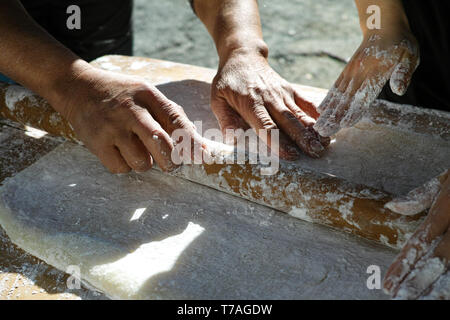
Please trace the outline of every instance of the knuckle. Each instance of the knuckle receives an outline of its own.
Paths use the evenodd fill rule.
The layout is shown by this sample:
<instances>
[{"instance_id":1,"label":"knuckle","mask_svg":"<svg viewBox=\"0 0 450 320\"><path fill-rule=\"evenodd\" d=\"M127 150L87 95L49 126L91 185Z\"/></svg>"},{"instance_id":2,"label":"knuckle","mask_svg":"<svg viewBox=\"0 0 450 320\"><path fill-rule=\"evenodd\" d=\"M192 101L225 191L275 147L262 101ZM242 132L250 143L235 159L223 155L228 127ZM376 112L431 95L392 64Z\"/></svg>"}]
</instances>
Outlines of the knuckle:
<instances>
[{"instance_id":1,"label":"knuckle","mask_svg":"<svg viewBox=\"0 0 450 320\"><path fill-rule=\"evenodd\" d=\"M213 84L212 89L215 94L217 94L219 93L230 89L229 83L225 78L216 76L213 81Z\"/></svg>"},{"instance_id":2,"label":"knuckle","mask_svg":"<svg viewBox=\"0 0 450 320\"><path fill-rule=\"evenodd\" d=\"M138 91L148 92L150 93L154 93L156 89L156 87L147 81L140 81L139 83L139 87Z\"/></svg>"},{"instance_id":3,"label":"knuckle","mask_svg":"<svg viewBox=\"0 0 450 320\"><path fill-rule=\"evenodd\" d=\"M416 40L414 39L405 39L400 42L399 46L403 49L407 51L411 54L414 55L418 55L418 45Z\"/></svg>"},{"instance_id":4,"label":"knuckle","mask_svg":"<svg viewBox=\"0 0 450 320\"><path fill-rule=\"evenodd\" d=\"M283 79L282 84L281 82L281 87L286 93L290 95L294 95L296 92L295 90L290 83Z\"/></svg>"},{"instance_id":5,"label":"knuckle","mask_svg":"<svg viewBox=\"0 0 450 320\"><path fill-rule=\"evenodd\" d=\"M248 103L248 110L256 114L264 114L266 111L266 109L262 100L259 99L254 95L251 94L246 96L246 99Z\"/></svg>"},{"instance_id":6,"label":"knuckle","mask_svg":"<svg viewBox=\"0 0 450 320\"><path fill-rule=\"evenodd\" d=\"M418 44L414 40L408 39L404 39L397 45L398 59L405 61L406 61L410 64L415 64L418 59L420 59L420 52Z\"/></svg>"},{"instance_id":7,"label":"knuckle","mask_svg":"<svg viewBox=\"0 0 450 320\"><path fill-rule=\"evenodd\" d=\"M255 95L260 96L268 94L272 93L271 92L270 90L267 90L267 87L263 85L249 84L248 86L249 90L251 90L254 96Z\"/></svg>"},{"instance_id":8,"label":"knuckle","mask_svg":"<svg viewBox=\"0 0 450 320\"><path fill-rule=\"evenodd\" d=\"M166 112L164 112L166 117L167 125L173 125L177 127L186 127L188 122L184 113L184 112L181 107L175 104L169 104L166 106L161 108Z\"/></svg>"},{"instance_id":9,"label":"knuckle","mask_svg":"<svg viewBox=\"0 0 450 320\"><path fill-rule=\"evenodd\" d=\"M299 120L298 119L294 113L288 110L286 110L281 113L284 118L290 122L295 121Z\"/></svg>"},{"instance_id":10,"label":"knuckle","mask_svg":"<svg viewBox=\"0 0 450 320\"><path fill-rule=\"evenodd\" d=\"M292 111L292 114L295 119L303 119L307 118L307 115L301 110L297 109L297 110Z\"/></svg>"},{"instance_id":11,"label":"knuckle","mask_svg":"<svg viewBox=\"0 0 450 320\"><path fill-rule=\"evenodd\" d=\"M160 108L164 112L169 114L170 113L179 114L183 113L183 111L182 107L175 103L171 101L166 101L168 102L161 103Z\"/></svg>"},{"instance_id":12,"label":"knuckle","mask_svg":"<svg viewBox=\"0 0 450 320\"><path fill-rule=\"evenodd\" d=\"M185 123L180 115L176 114L168 114L167 118L168 124L169 125L171 124L175 126L176 127L181 127L179 128L185 127Z\"/></svg>"},{"instance_id":13,"label":"knuckle","mask_svg":"<svg viewBox=\"0 0 450 320\"><path fill-rule=\"evenodd\" d=\"M265 118L267 119L262 119L262 126L264 130L273 130L278 129L277 125L270 119Z\"/></svg>"},{"instance_id":14,"label":"knuckle","mask_svg":"<svg viewBox=\"0 0 450 320\"><path fill-rule=\"evenodd\" d=\"M123 111L127 112L136 108L136 106L133 99L130 97L122 99L114 104L117 106L115 108L121 111Z\"/></svg>"}]
</instances>

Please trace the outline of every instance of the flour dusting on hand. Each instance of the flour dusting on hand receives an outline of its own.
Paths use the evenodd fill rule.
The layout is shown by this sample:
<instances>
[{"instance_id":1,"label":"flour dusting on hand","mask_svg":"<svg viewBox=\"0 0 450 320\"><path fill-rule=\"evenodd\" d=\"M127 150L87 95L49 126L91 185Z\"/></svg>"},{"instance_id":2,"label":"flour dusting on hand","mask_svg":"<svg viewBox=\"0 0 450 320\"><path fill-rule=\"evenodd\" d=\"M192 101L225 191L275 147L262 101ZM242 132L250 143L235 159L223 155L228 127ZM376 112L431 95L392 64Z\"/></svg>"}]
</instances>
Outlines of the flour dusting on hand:
<instances>
[{"instance_id":1,"label":"flour dusting on hand","mask_svg":"<svg viewBox=\"0 0 450 320\"><path fill-rule=\"evenodd\" d=\"M441 185L444 176L447 176L449 171L447 171L439 176L434 178L423 185L410 191L408 194L402 197L399 197L387 203L385 207L397 213L404 215L414 215L422 212L427 209L431 207L434 201L439 193L441 189Z\"/></svg>"}]
</instances>

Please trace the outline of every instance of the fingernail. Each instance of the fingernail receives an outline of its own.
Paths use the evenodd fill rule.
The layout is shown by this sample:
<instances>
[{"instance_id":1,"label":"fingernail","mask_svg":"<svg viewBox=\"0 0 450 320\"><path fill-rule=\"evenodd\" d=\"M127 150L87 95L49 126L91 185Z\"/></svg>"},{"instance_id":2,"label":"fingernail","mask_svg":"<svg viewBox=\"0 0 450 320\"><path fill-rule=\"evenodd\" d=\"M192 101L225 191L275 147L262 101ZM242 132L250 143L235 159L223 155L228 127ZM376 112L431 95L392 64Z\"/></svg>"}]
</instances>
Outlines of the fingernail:
<instances>
[{"instance_id":1,"label":"fingernail","mask_svg":"<svg viewBox=\"0 0 450 320\"><path fill-rule=\"evenodd\" d=\"M320 135L319 134L319 139L322 145L325 147L330 145L331 139L330 137L324 137Z\"/></svg>"},{"instance_id":2,"label":"fingernail","mask_svg":"<svg viewBox=\"0 0 450 320\"><path fill-rule=\"evenodd\" d=\"M317 140L312 140L310 144L311 148L315 153L320 154L323 150L324 152L324 148L321 143Z\"/></svg>"},{"instance_id":3,"label":"fingernail","mask_svg":"<svg viewBox=\"0 0 450 320\"><path fill-rule=\"evenodd\" d=\"M296 152L295 153L287 152L285 154L284 152L283 158L286 160L292 161L297 160L300 158L300 153Z\"/></svg>"},{"instance_id":4,"label":"fingernail","mask_svg":"<svg viewBox=\"0 0 450 320\"><path fill-rule=\"evenodd\" d=\"M294 147L290 145L285 145L281 147L280 147L278 153L277 151L279 157L285 160L291 161L298 160L300 157L300 152Z\"/></svg>"}]
</instances>

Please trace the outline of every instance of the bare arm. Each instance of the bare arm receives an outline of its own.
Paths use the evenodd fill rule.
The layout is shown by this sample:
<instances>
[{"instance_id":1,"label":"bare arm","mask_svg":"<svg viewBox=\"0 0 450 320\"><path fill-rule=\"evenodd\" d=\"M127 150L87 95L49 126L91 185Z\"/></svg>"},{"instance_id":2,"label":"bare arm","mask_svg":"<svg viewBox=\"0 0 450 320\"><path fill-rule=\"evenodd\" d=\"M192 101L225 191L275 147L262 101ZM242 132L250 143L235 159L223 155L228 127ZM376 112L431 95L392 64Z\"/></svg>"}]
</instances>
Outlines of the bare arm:
<instances>
[{"instance_id":1,"label":"bare arm","mask_svg":"<svg viewBox=\"0 0 450 320\"><path fill-rule=\"evenodd\" d=\"M123 173L131 170L140 171L147 171L155 161L163 170L169 170L175 167L172 160L173 142L169 135L176 129L182 129L196 142L196 146L202 147L201 140L181 107L169 100L155 87L143 79L100 70L91 66L62 45L36 24L17 0L1 0L0 5L0 71L48 100L54 109L60 113L70 122L77 136L101 161L112 173Z\"/></svg>"},{"instance_id":2,"label":"bare arm","mask_svg":"<svg viewBox=\"0 0 450 320\"><path fill-rule=\"evenodd\" d=\"M367 22L369 18L372 13L368 13L367 10L370 6L375 4L380 8L381 20L381 29L386 30L393 28L409 28L409 24L404 9L403 5L401 0L390 0L378 1L374 2L373 0L354 0L357 8L360 21L360 25L363 35L365 35L370 31L368 28Z\"/></svg>"},{"instance_id":3,"label":"bare arm","mask_svg":"<svg viewBox=\"0 0 450 320\"><path fill-rule=\"evenodd\" d=\"M38 25L27 13L19 1L15 0L5 0L0 2L0 54L0 72L6 75L37 93L48 100L53 101L60 99L61 85L74 79L84 70L90 68L88 64L62 45ZM60 104L55 104L59 113L65 113Z\"/></svg>"},{"instance_id":4,"label":"bare arm","mask_svg":"<svg viewBox=\"0 0 450 320\"><path fill-rule=\"evenodd\" d=\"M241 1L237 0L222 1L218 0L195 0L194 5L198 16L205 26L215 42L220 60L222 65L230 55L235 51L244 51L261 55L262 57L267 58L268 52L268 48L263 39L259 14L256 0L245 0Z\"/></svg>"}]
</instances>

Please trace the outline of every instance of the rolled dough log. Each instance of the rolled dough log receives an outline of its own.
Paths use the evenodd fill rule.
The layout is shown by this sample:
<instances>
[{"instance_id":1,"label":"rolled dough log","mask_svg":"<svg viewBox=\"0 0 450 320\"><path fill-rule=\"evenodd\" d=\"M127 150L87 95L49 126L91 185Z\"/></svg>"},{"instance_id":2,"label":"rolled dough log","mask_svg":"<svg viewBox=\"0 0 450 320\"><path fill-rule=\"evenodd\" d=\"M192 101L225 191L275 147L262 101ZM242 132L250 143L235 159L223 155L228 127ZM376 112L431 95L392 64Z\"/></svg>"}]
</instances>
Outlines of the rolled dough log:
<instances>
[{"instance_id":1,"label":"rolled dough log","mask_svg":"<svg viewBox=\"0 0 450 320\"><path fill-rule=\"evenodd\" d=\"M323 159L315 160L304 158L295 163L281 163L279 174L272 176L260 176L260 166L254 165L223 164L183 166L175 175L270 207L290 214L296 217L341 229L395 248L402 246L419 222L420 216L406 217L395 214L384 208L384 204L392 199L391 195L404 193L428 180L450 166L450 116L446 113L432 110L428 111L409 106L400 106L378 101L371 109L371 113L357 127L341 131ZM107 56L92 62L96 66L113 71L144 76L155 84L168 97L183 106L191 120L202 120L203 129L218 127L209 107L209 83L214 75L213 70L143 58L116 56ZM0 90L0 115L74 140L74 135L70 127L41 99L19 86L2 86ZM298 87L308 99L319 103L326 93L322 90L306 87Z\"/></svg>"}]
</instances>

